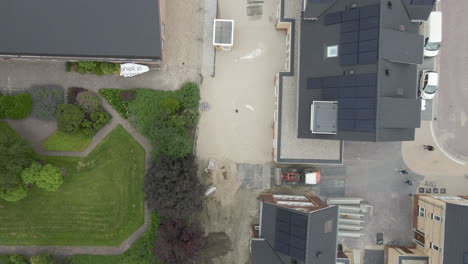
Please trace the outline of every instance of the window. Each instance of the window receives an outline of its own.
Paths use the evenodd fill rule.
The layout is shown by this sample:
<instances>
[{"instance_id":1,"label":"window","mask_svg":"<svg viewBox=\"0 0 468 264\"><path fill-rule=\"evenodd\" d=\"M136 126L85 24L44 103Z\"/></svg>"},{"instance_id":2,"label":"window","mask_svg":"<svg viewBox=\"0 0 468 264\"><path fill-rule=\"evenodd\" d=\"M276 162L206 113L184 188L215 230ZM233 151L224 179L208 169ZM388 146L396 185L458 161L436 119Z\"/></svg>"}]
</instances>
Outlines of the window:
<instances>
[{"instance_id":1,"label":"window","mask_svg":"<svg viewBox=\"0 0 468 264\"><path fill-rule=\"evenodd\" d=\"M422 217L425 217L425 212L426 212L424 207L419 207L419 214L418 215Z\"/></svg>"},{"instance_id":2,"label":"window","mask_svg":"<svg viewBox=\"0 0 468 264\"><path fill-rule=\"evenodd\" d=\"M441 217L432 213L431 214L431 219L439 222L443 222L442 221Z\"/></svg>"},{"instance_id":3,"label":"window","mask_svg":"<svg viewBox=\"0 0 468 264\"><path fill-rule=\"evenodd\" d=\"M332 46L327 46L326 49L326 58L330 58L337 57L338 55L338 45L330 45Z\"/></svg>"},{"instance_id":4,"label":"window","mask_svg":"<svg viewBox=\"0 0 468 264\"><path fill-rule=\"evenodd\" d=\"M332 232L333 228L333 220L329 220L325 222L325 233L327 233Z\"/></svg>"},{"instance_id":5,"label":"window","mask_svg":"<svg viewBox=\"0 0 468 264\"><path fill-rule=\"evenodd\" d=\"M439 247L436 245L431 243L432 247L431 245L432 249L433 249L437 251L439 251Z\"/></svg>"}]
</instances>

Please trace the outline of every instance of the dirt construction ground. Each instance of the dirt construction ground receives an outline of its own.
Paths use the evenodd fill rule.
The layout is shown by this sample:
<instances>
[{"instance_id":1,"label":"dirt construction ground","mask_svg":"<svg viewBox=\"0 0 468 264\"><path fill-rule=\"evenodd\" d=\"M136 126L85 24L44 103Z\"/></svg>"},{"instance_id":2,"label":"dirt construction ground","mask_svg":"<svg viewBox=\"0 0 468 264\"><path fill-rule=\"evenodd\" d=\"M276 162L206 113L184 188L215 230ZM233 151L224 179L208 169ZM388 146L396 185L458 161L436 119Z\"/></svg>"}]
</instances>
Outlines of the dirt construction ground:
<instances>
[{"instance_id":1,"label":"dirt construction ground","mask_svg":"<svg viewBox=\"0 0 468 264\"><path fill-rule=\"evenodd\" d=\"M197 155L201 161L202 166L207 166L208 160L216 160L216 168L208 174L203 172L205 182L214 185L217 189L207 200L200 218L205 227L206 232L224 239L219 239L214 244L219 246L207 251L205 255L199 262L205 264L242 264L249 263L249 226L258 220L259 195L261 191L259 187L243 183L243 177L238 171L239 166L268 167L272 160L272 151L274 99L274 75L282 69L286 58L285 32L275 30L275 20L278 1L257 1L253 4L246 0L218 0L218 18L235 20L234 43L233 51L217 51L215 65L215 77L210 77L210 72L202 72L204 79L201 88L202 102L208 103L210 109L202 113L199 126L197 146Z\"/></svg>"}]
</instances>

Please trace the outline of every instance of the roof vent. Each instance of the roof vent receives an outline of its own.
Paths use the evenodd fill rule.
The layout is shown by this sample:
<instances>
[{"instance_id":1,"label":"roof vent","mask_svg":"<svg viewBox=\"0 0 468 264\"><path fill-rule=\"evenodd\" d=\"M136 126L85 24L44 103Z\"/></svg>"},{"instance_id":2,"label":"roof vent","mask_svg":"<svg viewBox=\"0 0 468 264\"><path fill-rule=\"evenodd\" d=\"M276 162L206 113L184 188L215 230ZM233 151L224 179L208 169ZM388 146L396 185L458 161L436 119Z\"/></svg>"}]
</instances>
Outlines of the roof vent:
<instances>
[{"instance_id":1,"label":"roof vent","mask_svg":"<svg viewBox=\"0 0 468 264\"><path fill-rule=\"evenodd\" d=\"M389 1L387 3L387 7L390 9L392 9L393 4L391 3L393 2Z\"/></svg>"},{"instance_id":2,"label":"roof vent","mask_svg":"<svg viewBox=\"0 0 468 264\"><path fill-rule=\"evenodd\" d=\"M385 69L385 76L388 76L386 77L390 76L390 70L389 69Z\"/></svg>"},{"instance_id":3,"label":"roof vent","mask_svg":"<svg viewBox=\"0 0 468 264\"><path fill-rule=\"evenodd\" d=\"M351 3L350 8L350 9L354 9L358 7L358 4L356 3Z\"/></svg>"}]
</instances>

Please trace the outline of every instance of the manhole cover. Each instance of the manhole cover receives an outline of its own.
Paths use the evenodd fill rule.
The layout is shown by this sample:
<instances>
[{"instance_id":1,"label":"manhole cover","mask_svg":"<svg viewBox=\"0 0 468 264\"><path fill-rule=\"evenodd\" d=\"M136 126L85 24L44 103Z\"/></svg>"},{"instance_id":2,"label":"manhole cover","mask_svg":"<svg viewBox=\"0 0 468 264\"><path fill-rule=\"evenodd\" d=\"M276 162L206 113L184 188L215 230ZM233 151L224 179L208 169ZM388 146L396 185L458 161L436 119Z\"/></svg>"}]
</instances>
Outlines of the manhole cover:
<instances>
[{"instance_id":1,"label":"manhole cover","mask_svg":"<svg viewBox=\"0 0 468 264\"><path fill-rule=\"evenodd\" d=\"M203 112L211 110L210 109L210 105L206 102L202 102L200 105L200 110L203 111Z\"/></svg>"}]
</instances>

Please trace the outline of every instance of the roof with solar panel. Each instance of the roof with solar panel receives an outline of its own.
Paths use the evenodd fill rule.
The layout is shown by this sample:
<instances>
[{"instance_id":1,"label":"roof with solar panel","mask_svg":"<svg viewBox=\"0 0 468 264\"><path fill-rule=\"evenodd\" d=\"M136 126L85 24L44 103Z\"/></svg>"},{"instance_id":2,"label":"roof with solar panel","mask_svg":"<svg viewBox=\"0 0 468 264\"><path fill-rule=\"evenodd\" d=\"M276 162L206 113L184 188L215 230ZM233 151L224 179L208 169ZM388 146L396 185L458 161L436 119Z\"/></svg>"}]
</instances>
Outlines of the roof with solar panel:
<instances>
[{"instance_id":1,"label":"roof with solar panel","mask_svg":"<svg viewBox=\"0 0 468 264\"><path fill-rule=\"evenodd\" d=\"M419 23L414 22L427 19L435 0L307 0L300 29L298 113L298 138L368 141L401 141L414 140L415 128L420 127L421 103L417 96L417 65L423 63L423 36L419 35Z\"/></svg>"}]
</instances>

